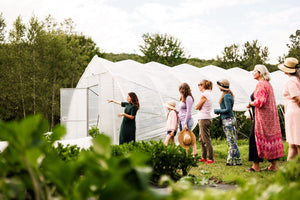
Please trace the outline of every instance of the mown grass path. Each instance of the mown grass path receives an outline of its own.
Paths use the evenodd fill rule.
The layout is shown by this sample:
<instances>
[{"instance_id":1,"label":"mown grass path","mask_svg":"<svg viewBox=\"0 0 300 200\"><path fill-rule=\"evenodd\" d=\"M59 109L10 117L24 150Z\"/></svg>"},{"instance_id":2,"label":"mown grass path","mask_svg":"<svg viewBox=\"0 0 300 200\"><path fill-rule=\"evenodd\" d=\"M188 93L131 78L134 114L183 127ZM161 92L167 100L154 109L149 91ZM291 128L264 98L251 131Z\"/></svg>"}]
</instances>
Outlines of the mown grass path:
<instances>
[{"instance_id":1,"label":"mown grass path","mask_svg":"<svg viewBox=\"0 0 300 200\"><path fill-rule=\"evenodd\" d=\"M198 167L194 167L190 170L189 174L200 178L204 177L216 183L235 184L241 180L247 180L252 178L256 178L259 182L264 181L275 175L276 172L265 171L255 172L249 172L245 171L252 166L252 162L248 162L248 152L249 154L248 140L239 140L238 143L241 155L242 162L242 166L225 166L228 150L227 141L223 140L213 140L214 155L215 163L211 164L205 164L202 162L198 162ZM284 141L285 157L278 160L278 168L286 164L286 157L288 148L288 144ZM266 160L260 164L260 168L262 169L269 166L269 162ZM197 153L201 156L201 146L197 141Z\"/></svg>"}]
</instances>

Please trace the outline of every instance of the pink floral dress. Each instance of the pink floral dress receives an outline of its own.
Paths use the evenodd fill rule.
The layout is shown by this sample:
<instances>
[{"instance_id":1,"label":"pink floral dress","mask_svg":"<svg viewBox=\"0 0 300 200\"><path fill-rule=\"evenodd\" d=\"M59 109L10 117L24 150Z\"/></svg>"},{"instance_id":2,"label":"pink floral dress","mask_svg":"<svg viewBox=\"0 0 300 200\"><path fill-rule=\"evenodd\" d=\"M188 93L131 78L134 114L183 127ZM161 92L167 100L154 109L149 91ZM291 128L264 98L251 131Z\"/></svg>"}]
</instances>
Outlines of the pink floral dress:
<instances>
[{"instance_id":1,"label":"pink floral dress","mask_svg":"<svg viewBox=\"0 0 300 200\"><path fill-rule=\"evenodd\" d=\"M274 94L273 89L270 83L265 80L261 80L263 81L259 81L254 92L255 119L255 138L258 154L259 157L263 159L273 160L284 156L284 152L282 136L279 121L278 113Z\"/></svg>"}]
</instances>

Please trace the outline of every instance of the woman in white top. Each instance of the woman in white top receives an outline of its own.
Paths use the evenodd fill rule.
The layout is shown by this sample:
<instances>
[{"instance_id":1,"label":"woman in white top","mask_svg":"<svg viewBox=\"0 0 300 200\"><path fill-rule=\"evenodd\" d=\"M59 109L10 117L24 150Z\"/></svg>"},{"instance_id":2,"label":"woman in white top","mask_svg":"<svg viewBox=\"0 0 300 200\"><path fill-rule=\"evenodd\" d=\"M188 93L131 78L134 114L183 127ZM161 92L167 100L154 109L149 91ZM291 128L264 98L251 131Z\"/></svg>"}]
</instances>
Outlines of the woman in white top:
<instances>
[{"instance_id":1,"label":"woman in white top","mask_svg":"<svg viewBox=\"0 0 300 200\"><path fill-rule=\"evenodd\" d=\"M195 109L199 111L198 112L197 117L199 125L199 141L201 145L202 149L202 158L199 160L206 163L204 164L209 164L214 163L213 154L213 148L211 143L210 130L212 119L211 113L212 111L212 82L204 79L205 80L201 80L198 86L201 93L200 99L198 103L196 104Z\"/></svg>"}]
</instances>

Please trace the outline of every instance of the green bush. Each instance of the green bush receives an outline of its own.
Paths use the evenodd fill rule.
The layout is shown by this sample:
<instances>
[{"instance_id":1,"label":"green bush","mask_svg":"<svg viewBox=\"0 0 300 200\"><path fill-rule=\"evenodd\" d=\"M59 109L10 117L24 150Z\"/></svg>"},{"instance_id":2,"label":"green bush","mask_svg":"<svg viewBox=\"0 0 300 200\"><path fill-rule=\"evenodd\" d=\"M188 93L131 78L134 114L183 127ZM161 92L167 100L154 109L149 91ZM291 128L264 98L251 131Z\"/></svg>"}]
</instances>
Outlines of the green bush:
<instances>
[{"instance_id":1,"label":"green bush","mask_svg":"<svg viewBox=\"0 0 300 200\"><path fill-rule=\"evenodd\" d=\"M100 135L100 132L98 127L96 126L91 126L91 128L89 130L89 135L94 138L99 135Z\"/></svg>"},{"instance_id":2,"label":"green bush","mask_svg":"<svg viewBox=\"0 0 300 200\"><path fill-rule=\"evenodd\" d=\"M285 140L286 139L285 128L285 124L284 111L285 113L284 108L284 106L283 105L279 105L277 106L279 118L281 130L283 139Z\"/></svg>"},{"instance_id":3,"label":"green bush","mask_svg":"<svg viewBox=\"0 0 300 200\"><path fill-rule=\"evenodd\" d=\"M58 143L56 148L53 149L58 153L58 154L60 158L64 161L66 161L77 160L79 156L80 150L80 148L76 145L72 145L68 144L65 146L64 146L60 143Z\"/></svg>"},{"instance_id":4,"label":"green bush","mask_svg":"<svg viewBox=\"0 0 300 200\"><path fill-rule=\"evenodd\" d=\"M143 141L140 142L135 142L135 144L132 143L120 145L116 145L112 146L112 156L126 156L133 152L141 152L146 154L149 158L147 164L151 166L153 170L151 178L151 182L154 184L158 183L159 179L162 175L166 175L170 176L174 180L178 180L182 176L187 175L192 166L197 166L197 161L198 157L193 158L191 154L191 148L188 155L186 154L186 150L180 146L172 144L165 146L162 141L158 142L154 141L147 142Z\"/></svg>"}]
</instances>

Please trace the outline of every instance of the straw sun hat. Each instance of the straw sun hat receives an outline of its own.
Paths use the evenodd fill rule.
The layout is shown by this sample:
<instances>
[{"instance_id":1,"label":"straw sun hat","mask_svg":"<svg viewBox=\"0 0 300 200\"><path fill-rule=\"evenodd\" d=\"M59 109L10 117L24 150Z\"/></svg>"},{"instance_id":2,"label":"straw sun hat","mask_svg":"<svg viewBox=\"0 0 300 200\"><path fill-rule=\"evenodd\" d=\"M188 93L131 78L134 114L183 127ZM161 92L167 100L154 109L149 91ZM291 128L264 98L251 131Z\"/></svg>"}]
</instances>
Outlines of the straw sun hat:
<instances>
[{"instance_id":1,"label":"straw sun hat","mask_svg":"<svg viewBox=\"0 0 300 200\"><path fill-rule=\"evenodd\" d=\"M187 129L189 130L182 130L179 134L178 139L179 143L183 148L188 149L189 147L194 145L196 141L196 138L194 134L191 130Z\"/></svg>"},{"instance_id":2,"label":"straw sun hat","mask_svg":"<svg viewBox=\"0 0 300 200\"><path fill-rule=\"evenodd\" d=\"M295 73L296 71L297 66L298 64L298 60L296 58L290 57L285 59L283 64L279 64L278 67L281 71L288 73Z\"/></svg>"},{"instance_id":3,"label":"straw sun hat","mask_svg":"<svg viewBox=\"0 0 300 200\"><path fill-rule=\"evenodd\" d=\"M227 79L219 79L221 80L217 81L217 86L222 89L227 91L228 90L229 90L230 83L229 82Z\"/></svg>"},{"instance_id":4,"label":"straw sun hat","mask_svg":"<svg viewBox=\"0 0 300 200\"><path fill-rule=\"evenodd\" d=\"M176 102L174 101L170 101L166 103L166 107L171 109L173 110L177 109L175 108L176 106Z\"/></svg>"}]
</instances>

